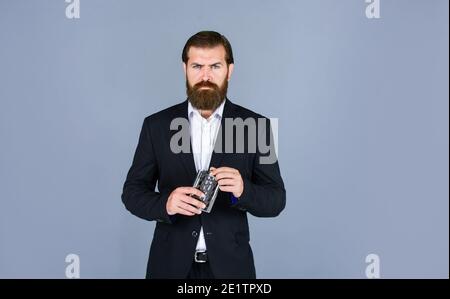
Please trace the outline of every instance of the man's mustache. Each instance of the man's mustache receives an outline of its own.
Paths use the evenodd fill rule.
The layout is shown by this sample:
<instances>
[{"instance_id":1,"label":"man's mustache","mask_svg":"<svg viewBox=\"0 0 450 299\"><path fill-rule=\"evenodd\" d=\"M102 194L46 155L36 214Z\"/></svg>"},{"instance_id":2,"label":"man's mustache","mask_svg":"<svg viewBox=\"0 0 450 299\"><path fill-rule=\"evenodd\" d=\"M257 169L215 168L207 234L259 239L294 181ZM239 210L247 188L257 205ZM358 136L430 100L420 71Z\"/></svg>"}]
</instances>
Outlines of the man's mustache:
<instances>
[{"instance_id":1,"label":"man's mustache","mask_svg":"<svg viewBox=\"0 0 450 299\"><path fill-rule=\"evenodd\" d=\"M220 89L218 88L220 87L216 84L208 81L201 81L193 86L193 89L196 90L197 90L203 87L210 87L216 90Z\"/></svg>"}]
</instances>

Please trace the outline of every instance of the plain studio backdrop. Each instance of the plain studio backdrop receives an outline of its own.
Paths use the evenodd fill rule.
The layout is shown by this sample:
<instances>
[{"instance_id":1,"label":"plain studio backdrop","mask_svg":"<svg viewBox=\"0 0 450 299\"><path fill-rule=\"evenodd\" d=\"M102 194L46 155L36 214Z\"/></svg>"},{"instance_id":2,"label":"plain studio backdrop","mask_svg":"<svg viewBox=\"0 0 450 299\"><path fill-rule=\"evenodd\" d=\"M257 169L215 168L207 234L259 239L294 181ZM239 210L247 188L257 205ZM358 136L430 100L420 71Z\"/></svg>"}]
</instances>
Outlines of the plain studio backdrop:
<instances>
[{"instance_id":1,"label":"plain studio backdrop","mask_svg":"<svg viewBox=\"0 0 450 299\"><path fill-rule=\"evenodd\" d=\"M229 38L235 54L235 71L230 83L229 99L266 116L279 118L279 161L287 192L287 207L278 218L257 218L249 216L251 239L258 278L366 278L367 255L374 254L378 257L381 278L449 278L449 181L448 0L380 0L380 18L367 18L366 11L369 4L362 0L291 0L170 1L80 0L80 18L67 18L65 0L0 0L0 278L65 278L67 254L79 256L81 278L144 278L149 248L155 223L139 219L125 210L120 198L125 177L130 166L143 120L148 115L185 100L185 81L181 61L182 48L189 37L200 30L216 30Z\"/></svg>"}]
</instances>

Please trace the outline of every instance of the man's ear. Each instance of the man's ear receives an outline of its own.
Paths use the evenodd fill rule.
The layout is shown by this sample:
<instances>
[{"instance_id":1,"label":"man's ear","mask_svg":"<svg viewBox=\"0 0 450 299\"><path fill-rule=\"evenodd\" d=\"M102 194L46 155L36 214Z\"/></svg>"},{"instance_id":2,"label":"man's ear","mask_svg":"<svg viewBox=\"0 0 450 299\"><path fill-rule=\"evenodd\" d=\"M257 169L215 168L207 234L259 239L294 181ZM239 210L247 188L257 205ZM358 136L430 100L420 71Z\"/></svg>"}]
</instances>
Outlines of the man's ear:
<instances>
[{"instance_id":1,"label":"man's ear","mask_svg":"<svg viewBox=\"0 0 450 299\"><path fill-rule=\"evenodd\" d=\"M229 64L228 69L228 76L227 80L229 81L233 72L234 68L234 63L230 63L232 64Z\"/></svg>"},{"instance_id":2,"label":"man's ear","mask_svg":"<svg viewBox=\"0 0 450 299\"><path fill-rule=\"evenodd\" d=\"M182 65L183 63L183 69L186 77L186 70L187 72L186 67L186 63L183 62Z\"/></svg>"}]
</instances>

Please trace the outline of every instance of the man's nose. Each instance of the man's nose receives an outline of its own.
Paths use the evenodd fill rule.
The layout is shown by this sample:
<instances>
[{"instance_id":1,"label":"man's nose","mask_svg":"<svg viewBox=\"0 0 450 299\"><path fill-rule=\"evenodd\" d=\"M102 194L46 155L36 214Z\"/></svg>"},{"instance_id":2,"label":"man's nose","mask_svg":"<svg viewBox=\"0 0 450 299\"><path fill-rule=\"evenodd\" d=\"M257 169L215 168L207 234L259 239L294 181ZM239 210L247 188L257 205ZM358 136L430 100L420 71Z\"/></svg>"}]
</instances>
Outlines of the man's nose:
<instances>
[{"instance_id":1,"label":"man's nose","mask_svg":"<svg viewBox=\"0 0 450 299\"><path fill-rule=\"evenodd\" d=\"M212 76L211 71L208 67L204 67L202 71L202 80L205 81L210 81L212 80Z\"/></svg>"}]
</instances>

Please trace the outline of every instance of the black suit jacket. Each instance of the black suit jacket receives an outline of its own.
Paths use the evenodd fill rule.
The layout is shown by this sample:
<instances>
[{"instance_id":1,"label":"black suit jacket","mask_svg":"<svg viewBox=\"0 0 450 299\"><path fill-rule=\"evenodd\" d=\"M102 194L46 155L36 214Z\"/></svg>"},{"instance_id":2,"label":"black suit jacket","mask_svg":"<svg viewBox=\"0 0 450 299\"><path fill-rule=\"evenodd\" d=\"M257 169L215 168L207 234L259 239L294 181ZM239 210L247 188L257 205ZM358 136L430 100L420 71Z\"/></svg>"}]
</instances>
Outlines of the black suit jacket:
<instances>
[{"instance_id":1,"label":"black suit jacket","mask_svg":"<svg viewBox=\"0 0 450 299\"><path fill-rule=\"evenodd\" d=\"M178 131L170 130L170 122L177 117L188 119L188 100L181 103L147 117L144 121L134 158L123 188L122 200L127 209L133 214L143 219L157 221L150 250L147 268L147 278L186 278L191 267L201 225L203 228L211 270L216 278L256 278L253 257L249 242L249 231L247 213L260 217L275 217L284 209L286 197L284 186L279 169L278 162L271 164L261 164L259 159L262 155L259 150L250 154L246 143L244 153L226 153L223 146L221 153L213 152L210 165L216 167L226 166L238 169L244 181L244 191L237 203L231 204L231 193L220 191L211 212L195 216L167 215L166 203L171 192L176 188L182 186L192 186L196 175L196 171L192 153L173 153L170 148L170 139ZM256 120L263 117L226 99L220 128L224 128L224 118L239 118L245 119L252 118ZM271 133L268 121L267 133ZM154 190L157 183L158 190ZM225 130L221 130L223 136Z\"/></svg>"}]
</instances>

